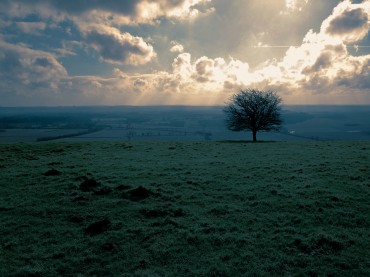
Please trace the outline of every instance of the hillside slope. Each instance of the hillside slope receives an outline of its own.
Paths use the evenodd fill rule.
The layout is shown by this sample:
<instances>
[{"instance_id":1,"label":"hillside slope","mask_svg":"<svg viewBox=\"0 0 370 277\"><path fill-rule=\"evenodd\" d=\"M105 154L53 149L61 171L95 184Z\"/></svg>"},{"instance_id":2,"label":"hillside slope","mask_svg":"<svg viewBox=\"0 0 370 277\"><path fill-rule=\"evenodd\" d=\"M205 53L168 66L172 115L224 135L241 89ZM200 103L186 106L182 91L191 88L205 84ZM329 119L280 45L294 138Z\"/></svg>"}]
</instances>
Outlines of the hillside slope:
<instances>
[{"instance_id":1,"label":"hillside slope","mask_svg":"<svg viewBox=\"0 0 370 277\"><path fill-rule=\"evenodd\" d=\"M273 142L255 143L215 142L101 142L95 143L45 143L0 145L0 276L7 276L254 276L288 275L331 276L361 276L370 275L368 252L370 248L370 142Z\"/></svg>"}]
</instances>

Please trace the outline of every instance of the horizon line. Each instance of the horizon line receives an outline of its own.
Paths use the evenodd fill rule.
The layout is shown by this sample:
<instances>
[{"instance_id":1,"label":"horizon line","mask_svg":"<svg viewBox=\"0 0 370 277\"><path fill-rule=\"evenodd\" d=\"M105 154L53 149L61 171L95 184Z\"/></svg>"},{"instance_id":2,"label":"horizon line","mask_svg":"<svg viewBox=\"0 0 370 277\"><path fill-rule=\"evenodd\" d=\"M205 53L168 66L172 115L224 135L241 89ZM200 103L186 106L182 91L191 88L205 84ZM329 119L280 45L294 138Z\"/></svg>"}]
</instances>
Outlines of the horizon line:
<instances>
[{"instance_id":1,"label":"horizon line","mask_svg":"<svg viewBox=\"0 0 370 277\"><path fill-rule=\"evenodd\" d=\"M150 107L195 107L193 108L200 107L205 107L203 108L212 107L221 107L226 106L221 104L217 105L183 105L179 104L167 105L158 104L146 105L113 105L105 104L101 105L97 104L98 105L44 105L22 106L0 106L0 109L13 108L93 108L106 107L110 108L121 107L143 107L141 108ZM336 104L282 104L282 106L305 106L310 107L314 106L323 107L365 107L370 106L370 103L366 104L361 103L351 104Z\"/></svg>"}]
</instances>

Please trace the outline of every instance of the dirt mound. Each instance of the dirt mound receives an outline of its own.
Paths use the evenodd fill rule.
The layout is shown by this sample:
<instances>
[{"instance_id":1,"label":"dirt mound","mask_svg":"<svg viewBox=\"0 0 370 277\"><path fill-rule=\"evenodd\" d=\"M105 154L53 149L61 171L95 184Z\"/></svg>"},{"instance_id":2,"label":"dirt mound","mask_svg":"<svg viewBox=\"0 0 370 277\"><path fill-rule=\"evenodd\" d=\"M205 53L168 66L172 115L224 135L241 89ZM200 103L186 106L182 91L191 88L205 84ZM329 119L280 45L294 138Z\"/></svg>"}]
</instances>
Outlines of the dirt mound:
<instances>
[{"instance_id":1,"label":"dirt mound","mask_svg":"<svg viewBox=\"0 0 370 277\"><path fill-rule=\"evenodd\" d=\"M319 253L331 254L336 253L341 251L345 248L344 244L331 238L328 238L323 236L318 239L313 241L312 240L310 244L307 244L303 243L301 239L296 239L293 243L295 247L301 251L301 252L306 254Z\"/></svg>"},{"instance_id":2,"label":"dirt mound","mask_svg":"<svg viewBox=\"0 0 370 277\"><path fill-rule=\"evenodd\" d=\"M128 198L133 201L138 201L143 200L151 196L152 194L153 193L149 190L141 186L140 186L137 188L133 189L128 192Z\"/></svg>"},{"instance_id":3,"label":"dirt mound","mask_svg":"<svg viewBox=\"0 0 370 277\"><path fill-rule=\"evenodd\" d=\"M94 194L95 195L99 195L99 196L103 195L107 195L111 193L112 191L112 189L111 188L107 186L104 186L102 187L98 190L94 191L93 195Z\"/></svg>"},{"instance_id":4,"label":"dirt mound","mask_svg":"<svg viewBox=\"0 0 370 277\"><path fill-rule=\"evenodd\" d=\"M162 217L167 217L165 216L174 217L182 217L186 215L182 209L172 210L153 209L142 209L141 211L140 209L140 214L144 216L144 217L148 219Z\"/></svg>"},{"instance_id":5,"label":"dirt mound","mask_svg":"<svg viewBox=\"0 0 370 277\"><path fill-rule=\"evenodd\" d=\"M76 197L71 201L81 203L85 202L89 202L90 200L90 198L83 196L78 196Z\"/></svg>"},{"instance_id":6,"label":"dirt mound","mask_svg":"<svg viewBox=\"0 0 370 277\"><path fill-rule=\"evenodd\" d=\"M170 212L165 210L159 210L153 209L155 210L142 209L141 211L140 209L140 214L144 216L144 217L148 219L160 217L164 217L170 214Z\"/></svg>"},{"instance_id":7,"label":"dirt mound","mask_svg":"<svg viewBox=\"0 0 370 277\"><path fill-rule=\"evenodd\" d=\"M85 234L88 235L93 236L98 235L105 232L109 229L111 225L111 221L108 219L103 219L105 220L98 221L91 224L85 229Z\"/></svg>"},{"instance_id":8,"label":"dirt mound","mask_svg":"<svg viewBox=\"0 0 370 277\"><path fill-rule=\"evenodd\" d=\"M100 247L103 252L112 252L118 249L118 245L114 242L112 242L110 241L105 243Z\"/></svg>"},{"instance_id":9,"label":"dirt mound","mask_svg":"<svg viewBox=\"0 0 370 277\"><path fill-rule=\"evenodd\" d=\"M73 223L82 223L85 219L86 218L80 215L73 215L69 217L68 220Z\"/></svg>"},{"instance_id":10,"label":"dirt mound","mask_svg":"<svg viewBox=\"0 0 370 277\"><path fill-rule=\"evenodd\" d=\"M86 179L85 181L80 184L79 189L84 192L90 192L94 191L101 186L101 183L96 181L97 180L91 179Z\"/></svg>"},{"instance_id":11,"label":"dirt mound","mask_svg":"<svg viewBox=\"0 0 370 277\"><path fill-rule=\"evenodd\" d=\"M42 175L47 176L56 176L61 175L61 172L55 169L52 169L47 171Z\"/></svg>"},{"instance_id":12,"label":"dirt mound","mask_svg":"<svg viewBox=\"0 0 370 277\"><path fill-rule=\"evenodd\" d=\"M119 186L115 187L115 191L116 190L120 191L130 189L131 187L127 185L117 185Z\"/></svg>"},{"instance_id":13,"label":"dirt mound","mask_svg":"<svg viewBox=\"0 0 370 277\"><path fill-rule=\"evenodd\" d=\"M318 250L321 252L338 252L344 249L344 245L340 242L330 239L323 237L321 237L316 243L314 246L316 247L314 248Z\"/></svg>"},{"instance_id":14,"label":"dirt mound","mask_svg":"<svg viewBox=\"0 0 370 277\"><path fill-rule=\"evenodd\" d=\"M79 176L74 179L76 181L85 181L89 179L89 177L85 176Z\"/></svg>"}]
</instances>

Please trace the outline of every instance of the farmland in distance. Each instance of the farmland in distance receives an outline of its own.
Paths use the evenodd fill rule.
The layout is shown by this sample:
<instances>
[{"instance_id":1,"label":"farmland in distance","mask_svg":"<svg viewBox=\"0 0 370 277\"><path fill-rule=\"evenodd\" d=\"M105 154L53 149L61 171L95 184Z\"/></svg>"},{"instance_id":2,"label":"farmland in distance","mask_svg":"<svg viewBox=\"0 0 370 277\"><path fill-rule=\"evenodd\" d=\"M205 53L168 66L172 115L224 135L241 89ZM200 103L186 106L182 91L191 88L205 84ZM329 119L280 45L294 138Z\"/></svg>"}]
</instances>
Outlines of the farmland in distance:
<instances>
[{"instance_id":1,"label":"farmland in distance","mask_svg":"<svg viewBox=\"0 0 370 277\"><path fill-rule=\"evenodd\" d=\"M0 143L46 141L50 140L67 141L150 141L195 141L250 140L251 135L246 132L235 133L227 130L224 123L225 117L221 107L180 107L176 106L138 107L123 106L119 107L66 107L34 108L0 108ZM284 106L282 113L284 123L280 132L270 133L261 133L257 136L261 140L285 141L334 140L370 140L370 123L365 119L370 118L370 106Z\"/></svg>"}]
</instances>

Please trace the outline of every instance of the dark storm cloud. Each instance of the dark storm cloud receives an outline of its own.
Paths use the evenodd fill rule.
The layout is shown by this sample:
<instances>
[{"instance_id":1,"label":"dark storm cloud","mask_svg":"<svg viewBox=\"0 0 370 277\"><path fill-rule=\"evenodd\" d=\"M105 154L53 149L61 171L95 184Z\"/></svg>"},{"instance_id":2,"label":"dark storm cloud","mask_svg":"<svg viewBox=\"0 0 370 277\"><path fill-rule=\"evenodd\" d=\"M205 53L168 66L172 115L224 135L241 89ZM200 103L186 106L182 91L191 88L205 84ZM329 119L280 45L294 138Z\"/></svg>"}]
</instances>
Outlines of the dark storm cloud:
<instances>
[{"instance_id":1,"label":"dark storm cloud","mask_svg":"<svg viewBox=\"0 0 370 277\"><path fill-rule=\"evenodd\" d=\"M120 1L114 0L106 0L102 1L98 0L75 0L71 1L69 0L65 1L61 0L16 0L18 1L10 0L3 0L1 5L6 6L12 4L17 4L29 6L35 6L37 5L51 7L55 8L57 10L73 14L80 14L89 11L97 9L109 11L120 12L126 14L134 13L136 4L141 0L124 0Z\"/></svg>"},{"instance_id":2,"label":"dark storm cloud","mask_svg":"<svg viewBox=\"0 0 370 277\"><path fill-rule=\"evenodd\" d=\"M81 13L92 10L96 9L100 9L102 10L118 12L126 14L130 14L134 12L136 4L140 0L125 0L121 1L113 0L106 0L102 1L98 0L83 0L65 1L55 0L51 1L43 0L45 1L39 0L40 1L49 3L53 5L57 8L65 11L71 13Z\"/></svg>"},{"instance_id":3,"label":"dark storm cloud","mask_svg":"<svg viewBox=\"0 0 370 277\"><path fill-rule=\"evenodd\" d=\"M105 1L97 0L75 0L71 1L69 0L65 1L61 0L34 0L30 1L26 0L21 0L17 2L21 2L24 4L36 3L45 4L52 6L59 10L74 14L78 14L93 10L101 10L118 13L127 14L131 14L135 13L137 8L138 4L145 2L154 3L158 4L163 10L172 9L183 5L187 0L160 0L154 1L132 0L103 0Z\"/></svg>"},{"instance_id":4,"label":"dark storm cloud","mask_svg":"<svg viewBox=\"0 0 370 277\"><path fill-rule=\"evenodd\" d=\"M200 5L214 0L159 0L155 1L151 0L76 0L71 1L69 0L64 1L60 0L3 0L0 3L0 9L8 12L8 16L20 16L27 14L39 13L42 18L57 18L60 20L67 18L74 20L87 20L96 23L103 21L106 23L110 22L116 25L149 23L148 24L156 23L158 19L162 17L169 18L189 18L204 13L208 13L206 8L203 12L202 5Z\"/></svg>"},{"instance_id":5,"label":"dark storm cloud","mask_svg":"<svg viewBox=\"0 0 370 277\"><path fill-rule=\"evenodd\" d=\"M348 33L358 29L363 29L361 28L367 27L368 21L368 15L363 9L359 8L358 9L350 10L345 11L345 12L331 21L327 29L327 33L331 34L331 35Z\"/></svg>"},{"instance_id":6,"label":"dark storm cloud","mask_svg":"<svg viewBox=\"0 0 370 277\"><path fill-rule=\"evenodd\" d=\"M140 37L135 37L128 33L121 33L118 29L107 27L100 27L101 28L85 32L86 41L92 47L99 52L99 53L104 60L110 63L125 64L138 65L147 63L156 56L152 46L148 44Z\"/></svg>"}]
</instances>

